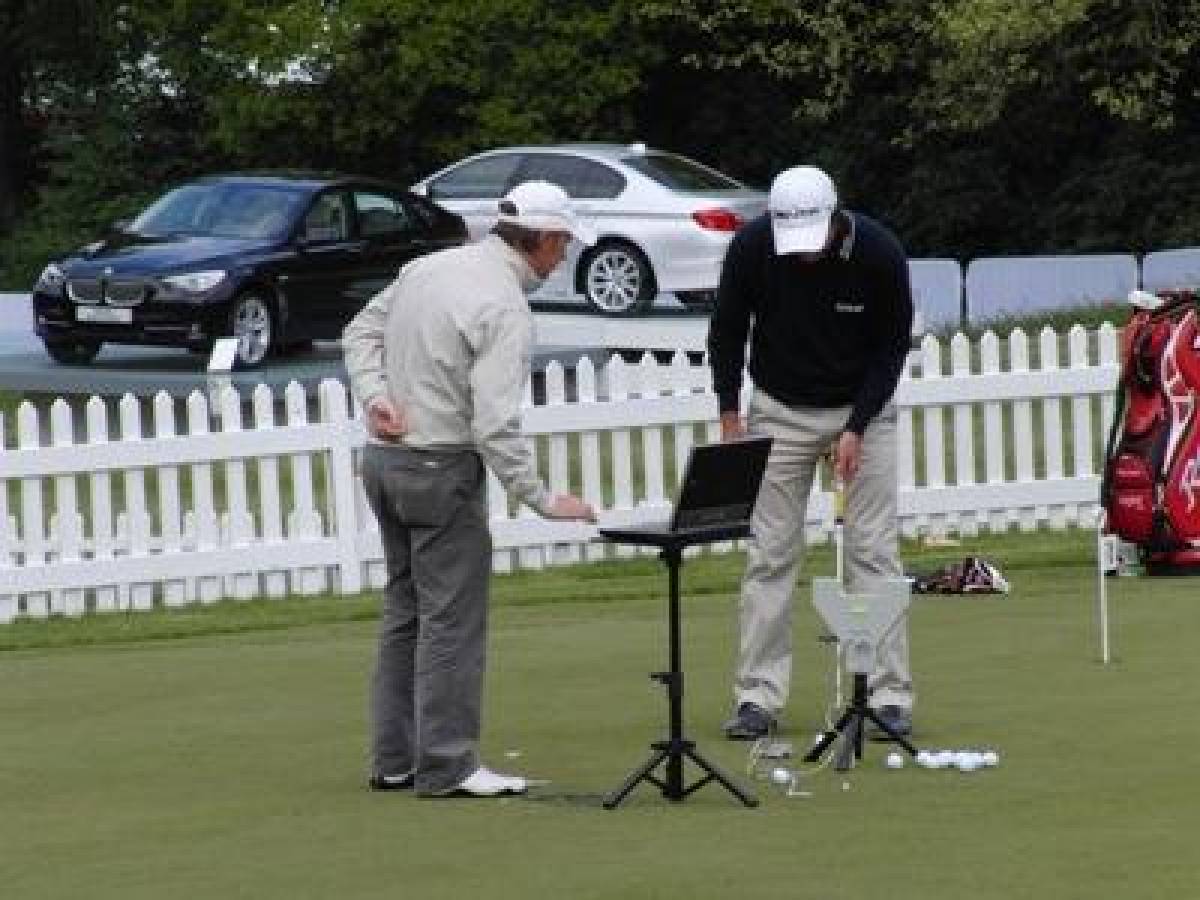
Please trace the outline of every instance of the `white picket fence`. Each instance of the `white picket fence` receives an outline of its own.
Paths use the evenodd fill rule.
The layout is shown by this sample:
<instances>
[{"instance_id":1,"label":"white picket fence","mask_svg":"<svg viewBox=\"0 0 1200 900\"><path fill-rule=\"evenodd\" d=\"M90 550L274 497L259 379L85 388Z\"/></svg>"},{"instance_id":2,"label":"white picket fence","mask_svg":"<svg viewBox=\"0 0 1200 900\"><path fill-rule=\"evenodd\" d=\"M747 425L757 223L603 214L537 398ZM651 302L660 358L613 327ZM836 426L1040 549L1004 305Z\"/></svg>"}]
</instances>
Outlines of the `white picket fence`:
<instances>
[{"instance_id":1,"label":"white picket fence","mask_svg":"<svg viewBox=\"0 0 1200 900\"><path fill-rule=\"evenodd\" d=\"M162 393L147 406L128 395L112 414L106 401L94 397L78 410L60 398L46 413L25 402L16 412L16 443L0 452L0 621L89 611L138 610L239 598L356 591L384 583L381 542L355 469L365 432L343 384L330 379L319 387L315 416L304 389L293 383L279 399L262 385L246 400L228 389L214 411L199 391L181 406ZM1091 338L1078 326L1066 337L1066 360L1060 358L1061 337L1048 329L1038 336L1036 366L1031 366L1030 340L1017 330L1004 341L989 333L974 347L960 334L947 347L927 338L898 388L900 517L904 534L1066 526L1095 520L1101 442L1111 419L1117 371L1116 333L1107 325ZM716 402L709 388L709 370L679 355L667 366L648 357L635 366L615 358L597 371L586 357L571 373L555 362L547 371L544 403L528 397L523 419L551 489L580 493L602 509L602 523L616 526L665 512L690 445L717 436ZM634 552L598 543L593 526L543 520L524 509L516 510L490 475L489 497L498 569L541 566ZM809 528L817 539L831 530L832 496L817 484L809 510Z\"/></svg>"}]
</instances>

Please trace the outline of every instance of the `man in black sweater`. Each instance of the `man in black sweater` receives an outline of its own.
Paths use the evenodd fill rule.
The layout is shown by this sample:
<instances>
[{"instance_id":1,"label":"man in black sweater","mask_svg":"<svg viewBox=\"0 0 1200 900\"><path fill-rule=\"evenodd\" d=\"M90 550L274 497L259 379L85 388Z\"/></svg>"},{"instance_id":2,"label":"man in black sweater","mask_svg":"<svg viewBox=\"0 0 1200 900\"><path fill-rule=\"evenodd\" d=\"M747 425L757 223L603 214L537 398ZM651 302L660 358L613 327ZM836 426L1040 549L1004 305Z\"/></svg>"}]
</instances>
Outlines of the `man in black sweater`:
<instances>
[{"instance_id":1,"label":"man in black sweater","mask_svg":"<svg viewBox=\"0 0 1200 900\"><path fill-rule=\"evenodd\" d=\"M870 576L900 577L896 517L895 411L891 402L910 344L913 309L906 254L893 234L872 218L840 208L834 183L822 170L804 165L784 171L772 183L767 212L739 229L726 253L708 343L724 440L751 430L773 435L774 443L754 514L739 611L740 637L734 688L736 713L724 726L730 739L754 739L771 733L789 692L792 650L792 597L803 544L807 502L821 457L832 456L835 476L846 490L845 553L849 588ZM911 734L913 692L908 663L907 622L901 621L882 644L871 682L871 703L883 720L900 734ZM745 422L738 411L749 336L748 370L754 386Z\"/></svg>"}]
</instances>

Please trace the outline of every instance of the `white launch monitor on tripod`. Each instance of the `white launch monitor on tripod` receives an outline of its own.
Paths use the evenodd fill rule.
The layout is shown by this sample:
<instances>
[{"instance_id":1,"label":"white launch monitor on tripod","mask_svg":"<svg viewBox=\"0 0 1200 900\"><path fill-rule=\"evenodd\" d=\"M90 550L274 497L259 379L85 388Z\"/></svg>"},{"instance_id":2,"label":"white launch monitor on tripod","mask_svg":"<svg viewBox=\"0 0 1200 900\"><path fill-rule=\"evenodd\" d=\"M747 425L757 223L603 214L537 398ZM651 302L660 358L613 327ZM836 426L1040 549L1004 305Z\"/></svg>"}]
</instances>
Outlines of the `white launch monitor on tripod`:
<instances>
[{"instance_id":1,"label":"white launch monitor on tripod","mask_svg":"<svg viewBox=\"0 0 1200 900\"><path fill-rule=\"evenodd\" d=\"M862 758L863 731L866 721L871 721L891 740L899 744L914 757L917 751L906 739L878 717L868 704L868 678L874 668L879 645L904 614L910 602L911 586L905 578L884 578L864 579L858 590L847 592L837 578L813 578L813 604L830 630L837 636L845 666L853 676L853 694L850 702L834 727L825 733L804 758L811 763L817 761L840 735L845 739L843 761L836 768L849 768L851 748L855 759Z\"/></svg>"}]
</instances>

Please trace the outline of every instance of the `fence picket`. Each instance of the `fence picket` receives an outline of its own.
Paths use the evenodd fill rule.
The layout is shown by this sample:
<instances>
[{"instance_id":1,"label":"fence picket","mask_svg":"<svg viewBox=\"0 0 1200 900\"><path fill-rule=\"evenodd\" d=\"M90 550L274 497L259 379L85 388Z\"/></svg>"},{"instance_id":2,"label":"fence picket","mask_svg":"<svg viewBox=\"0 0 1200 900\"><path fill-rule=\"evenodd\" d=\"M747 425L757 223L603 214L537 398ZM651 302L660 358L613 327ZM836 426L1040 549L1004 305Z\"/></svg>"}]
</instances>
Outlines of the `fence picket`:
<instances>
[{"instance_id":1,"label":"fence picket","mask_svg":"<svg viewBox=\"0 0 1200 900\"><path fill-rule=\"evenodd\" d=\"M363 588L363 569L357 547L359 523L354 470L351 449L351 436L348 392L340 381L326 378L317 387L321 419L331 427L330 442L326 455L326 470L333 530L338 560L336 571L338 590L342 593L355 593Z\"/></svg>"},{"instance_id":2,"label":"fence picket","mask_svg":"<svg viewBox=\"0 0 1200 900\"><path fill-rule=\"evenodd\" d=\"M665 504L665 481L663 447L663 427L650 425L641 429L643 449L642 458L645 483L644 504L657 508L656 512L661 513ZM658 397L663 391L660 369L652 354L646 353L642 358L636 369L638 380L638 394L642 397Z\"/></svg>"},{"instance_id":3,"label":"fence picket","mask_svg":"<svg viewBox=\"0 0 1200 900\"><path fill-rule=\"evenodd\" d=\"M976 483L976 441L974 425L975 419L974 407L967 403L957 403L952 406L955 485L960 486L969 486ZM950 350L951 360L951 378L954 383L971 377L971 346L965 335L958 333L951 340ZM978 532L980 518L975 511L963 508L960 504L959 510L953 515L953 524L960 533L973 536Z\"/></svg>"},{"instance_id":4,"label":"fence picket","mask_svg":"<svg viewBox=\"0 0 1200 900\"><path fill-rule=\"evenodd\" d=\"M246 460L232 457L224 462L226 502L222 546L244 549L255 543L255 528L249 509ZM231 443L240 442L243 430L241 397L233 387L227 386L220 394L218 399L220 412L221 432ZM258 578L250 572L237 572L225 578L226 595L241 600L251 599L258 594Z\"/></svg>"},{"instance_id":5,"label":"fence picket","mask_svg":"<svg viewBox=\"0 0 1200 900\"><path fill-rule=\"evenodd\" d=\"M125 513L129 539L128 553L136 559L149 555L151 527L148 509L144 469L138 467L127 469L124 474ZM140 402L130 394L125 394L119 404L119 415L122 444L133 444L143 440ZM153 608L154 584L135 582L129 585L129 608L135 610L147 610Z\"/></svg>"},{"instance_id":6,"label":"fence picket","mask_svg":"<svg viewBox=\"0 0 1200 900\"><path fill-rule=\"evenodd\" d=\"M44 567L48 561L48 552L42 480L35 476L21 479L20 489L21 501L22 547L24 554L24 567ZM19 448L27 450L37 450L40 446L40 418L34 406L26 401L19 405L17 413L17 438ZM33 618L47 618L51 611L50 592L37 592L26 595L24 599L24 613Z\"/></svg>"},{"instance_id":7,"label":"fence picket","mask_svg":"<svg viewBox=\"0 0 1200 900\"><path fill-rule=\"evenodd\" d=\"M1013 400L1013 438L1015 458L1015 478L1019 484L1030 484L1034 479L1034 436L1032 424L1032 405L1031 400ZM1010 371L1024 373L1030 372L1028 337L1022 329L1014 328L1009 337ZM1019 529L1031 532L1036 526L1036 522L1045 519L1044 504L1039 515L1038 508L1031 504L1016 511Z\"/></svg>"},{"instance_id":8,"label":"fence picket","mask_svg":"<svg viewBox=\"0 0 1200 900\"><path fill-rule=\"evenodd\" d=\"M279 460L276 455L268 454L258 457L255 469L258 487L258 510L260 525L260 540L267 545L280 545L284 541ZM275 429L274 394L266 384L260 384L252 391L252 408L254 431L260 433ZM270 570L262 573L261 577L264 596L271 598L280 598L287 595L287 576L282 570Z\"/></svg>"},{"instance_id":9,"label":"fence picket","mask_svg":"<svg viewBox=\"0 0 1200 900\"><path fill-rule=\"evenodd\" d=\"M1005 446L1003 438L1002 406L999 401L984 402L984 448L986 479L988 484L1002 484L1005 479ZM1000 343L996 334L989 330L980 338L981 375L996 377L1001 372ZM987 511L987 520L991 531L1002 531L1007 528L1008 520L1007 510L993 508Z\"/></svg>"},{"instance_id":10,"label":"fence picket","mask_svg":"<svg viewBox=\"0 0 1200 900\"><path fill-rule=\"evenodd\" d=\"M290 455L289 462L293 492L293 506L288 515L288 536L290 540L303 542L320 540L324 535L323 524L315 502L312 459L311 453L303 452ZM327 590L327 573L323 566L303 566L292 572L293 583L292 590L303 595L312 595ZM299 427L308 424L307 397L303 388L296 382L291 382L285 390L285 404L287 425Z\"/></svg>"},{"instance_id":11,"label":"fence picket","mask_svg":"<svg viewBox=\"0 0 1200 900\"><path fill-rule=\"evenodd\" d=\"M598 510L603 508L602 479L599 437L594 429L579 433L582 489L582 498ZM594 366L590 358L582 357L576 368L576 390L577 402L581 404L595 404L597 400L597 386ZM602 559L605 555L605 547L596 541L584 546L584 557L588 560Z\"/></svg>"},{"instance_id":12,"label":"fence picket","mask_svg":"<svg viewBox=\"0 0 1200 900\"><path fill-rule=\"evenodd\" d=\"M573 493L570 476L569 437L565 434L551 434L548 443L548 488L554 494ZM565 372L563 365L557 360L552 360L547 366L545 372L546 406L561 408L567 404ZM575 544L555 544L546 546L545 551L552 563L568 563L577 562L581 559L580 547Z\"/></svg>"},{"instance_id":13,"label":"fence picket","mask_svg":"<svg viewBox=\"0 0 1200 900\"><path fill-rule=\"evenodd\" d=\"M179 554L183 547L183 536L182 501L178 466L164 465L155 469L158 498L160 552L167 554ZM153 399L154 438L161 441L176 437L178 433L175 417L174 399L164 391L159 391ZM186 605L195 599L188 591L192 585L185 579L170 579L161 586L164 606L171 607Z\"/></svg>"},{"instance_id":14,"label":"fence picket","mask_svg":"<svg viewBox=\"0 0 1200 900\"><path fill-rule=\"evenodd\" d=\"M925 469L923 483L926 488L935 489L946 485L944 432L945 426L943 406L927 406L922 409ZM937 339L930 335L923 339L921 348L922 360L922 380L936 381L943 378L941 347ZM949 530L945 515L933 517L917 516L917 527L919 532L942 536Z\"/></svg>"},{"instance_id":15,"label":"fence picket","mask_svg":"<svg viewBox=\"0 0 1200 900\"><path fill-rule=\"evenodd\" d=\"M1072 399L1073 446L1074 476L1093 475L1096 471L1093 464L1092 396L1077 396ZM1081 326L1075 324L1068 333L1068 363L1071 368L1082 370L1089 368L1087 331ZM1091 518L1095 503L1082 503L1076 509L1074 521L1078 523Z\"/></svg>"},{"instance_id":16,"label":"fence picket","mask_svg":"<svg viewBox=\"0 0 1200 900\"><path fill-rule=\"evenodd\" d=\"M8 498L8 480L0 477L0 584L8 584L6 574L16 567L18 542L15 527L15 521L10 517ZM10 623L17 617L20 611L19 595L15 593L0 593L0 624ZM5 414L0 410L0 435L7 433L7 424Z\"/></svg>"},{"instance_id":17,"label":"fence picket","mask_svg":"<svg viewBox=\"0 0 1200 900\"><path fill-rule=\"evenodd\" d=\"M88 477L91 514L91 541L93 562L103 564L114 557L116 548L113 487L113 476L106 470L92 472ZM87 443L91 446L103 448L109 443L108 407L101 398L92 396L85 405ZM118 609L120 592L116 586L99 585L94 590L94 607L99 613Z\"/></svg>"},{"instance_id":18,"label":"fence picket","mask_svg":"<svg viewBox=\"0 0 1200 900\"><path fill-rule=\"evenodd\" d=\"M1062 397L1045 397L1041 401L1043 441L1045 465L1045 479L1050 480L1060 479L1064 476L1063 460ZM1060 367L1058 334L1047 325L1040 333L1039 359L1040 369L1047 380L1054 381ZM1069 517L1067 507L1061 504L1043 505L1038 508L1046 510L1046 517L1053 528L1065 528Z\"/></svg>"},{"instance_id":19,"label":"fence picket","mask_svg":"<svg viewBox=\"0 0 1200 900\"><path fill-rule=\"evenodd\" d=\"M214 492L212 464L207 462L191 464L192 504L192 528L195 550L200 553L212 552L218 548L219 530ZM187 400L188 432L194 436L208 435L210 431L209 405L204 395L194 390ZM221 598L221 578L209 576L199 576L195 581L194 592L199 603L213 603Z\"/></svg>"},{"instance_id":20,"label":"fence picket","mask_svg":"<svg viewBox=\"0 0 1200 900\"><path fill-rule=\"evenodd\" d=\"M55 528L57 549L56 558L65 563L78 563L82 557L83 521L77 498L77 476L73 474L63 474L54 477L55 493ZM75 444L73 419L70 406L61 398L54 401L50 409L52 446L69 448ZM54 612L69 616L80 616L86 611L85 593L82 589L75 588L53 593L51 607Z\"/></svg>"},{"instance_id":21,"label":"fence picket","mask_svg":"<svg viewBox=\"0 0 1200 900\"><path fill-rule=\"evenodd\" d=\"M616 428L610 432L613 491L613 512L627 524L631 523L634 508L633 489L633 459L631 433L630 428ZM631 376L629 367L619 355L612 355L609 360L606 370L610 404L624 404L630 398ZM614 553L621 558L636 555L636 549L629 545L621 544L615 547Z\"/></svg>"}]
</instances>

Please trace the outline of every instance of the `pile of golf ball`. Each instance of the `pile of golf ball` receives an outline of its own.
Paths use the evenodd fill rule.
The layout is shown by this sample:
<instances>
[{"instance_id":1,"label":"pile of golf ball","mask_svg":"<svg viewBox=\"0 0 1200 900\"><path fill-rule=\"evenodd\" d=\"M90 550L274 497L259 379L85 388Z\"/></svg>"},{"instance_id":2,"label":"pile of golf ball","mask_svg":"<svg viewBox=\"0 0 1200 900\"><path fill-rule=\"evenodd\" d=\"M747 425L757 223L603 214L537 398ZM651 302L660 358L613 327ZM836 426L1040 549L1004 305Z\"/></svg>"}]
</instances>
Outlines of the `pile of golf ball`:
<instances>
[{"instance_id":1,"label":"pile of golf ball","mask_svg":"<svg viewBox=\"0 0 1200 900\"><path fill-rule=\"evenodd\" d=\"M959 750L944 749L940 750L920 750L915 760L920 767L932 769L956 769L963 772L973 772L980 769L997 767L1000 760L998 752L992 749L982 750L963 749ZM888 761L889 767L893 767L890 755Z\"/></svg>"}]
</instances>

